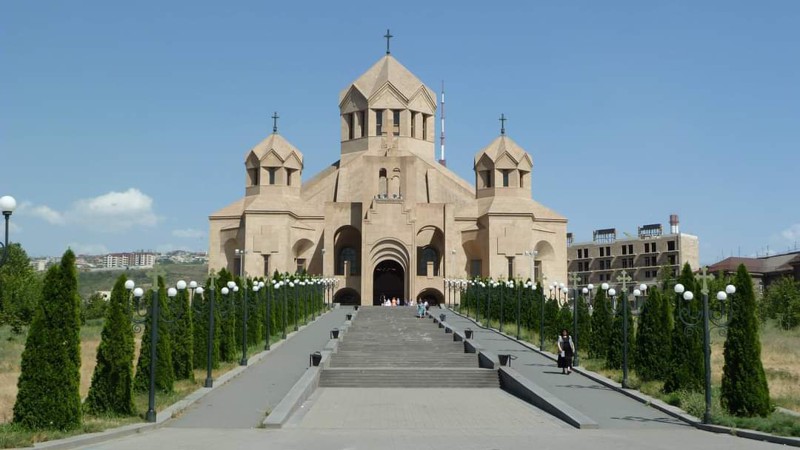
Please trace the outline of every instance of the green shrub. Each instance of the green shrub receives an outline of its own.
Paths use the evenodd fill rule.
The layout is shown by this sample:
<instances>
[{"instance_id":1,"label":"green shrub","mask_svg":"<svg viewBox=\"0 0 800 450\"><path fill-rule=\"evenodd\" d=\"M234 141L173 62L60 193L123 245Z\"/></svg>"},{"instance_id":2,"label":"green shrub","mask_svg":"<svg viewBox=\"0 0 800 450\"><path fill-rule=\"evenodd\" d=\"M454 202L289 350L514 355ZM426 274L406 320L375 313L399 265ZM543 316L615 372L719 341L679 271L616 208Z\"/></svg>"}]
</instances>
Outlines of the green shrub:
<instances>
[{"instance_id":1,"label":"green shrub","mask_svg":"<svg viewBox=\"0 0 800 450\"><path fill-rule=\"evenodd\" d=\"M14 408L14 422L26 428L69 430L80 427L82 422L80 393L80 300L78 295L74 253L68 249L62 257L60 265L52 267L48 271L43 284L42 300L37 307L22 356L17 398Z\"/></svg>"},{"instance_id":2,"label":"green shrub","mask_svg":"<svg viewBox=\"0 0 800 450\"><path fill-rule=\"evenodd\" d=\"M704 354L703 349L701 311L699 298L700 294L691 268L688 263L683 266L681 274L677 281L683 285L686 291L691 291L695 296L694 300L687 302L673 293L675 299L673 327L671 339L671 352L669 368L665 381L664 391L669 392L680 390L698 391L704 388ZM681 319L690 321L694 326L688 329ZM685 313L681 314L682 309Z\"/></svg>"},{"instance_id":3,"label":"green shrub","mask_svg":"<svg viewBox=\"0 0 800 450\"><path fill-rule=\"evenodd\" d=\"M748 417L768 415L772 409L770 404L769 391L761 359L761 351L754 293L751 279L744 265L740 265L735 279L736 293L730 297L730 317L724 349L724 362L722 381L722 391L721 404L731 415Z\"/></svg>"},{"instance_id":4,"label":"green shrub","mask_svg":"<svg viewBox=\"0 0 800 450\"><path fill-rule=\"evenodd\" d=\"M134 338L130 315L129 291L125 289L126 275L121 275L117 280L112 291L105 323L103 329L97 355L97 364L93 373L91 386L85 403L87 410L95 414L108 413L122 415L133 415L135 411L133 401L133 374Z\"/></svg>"}]
</instances>

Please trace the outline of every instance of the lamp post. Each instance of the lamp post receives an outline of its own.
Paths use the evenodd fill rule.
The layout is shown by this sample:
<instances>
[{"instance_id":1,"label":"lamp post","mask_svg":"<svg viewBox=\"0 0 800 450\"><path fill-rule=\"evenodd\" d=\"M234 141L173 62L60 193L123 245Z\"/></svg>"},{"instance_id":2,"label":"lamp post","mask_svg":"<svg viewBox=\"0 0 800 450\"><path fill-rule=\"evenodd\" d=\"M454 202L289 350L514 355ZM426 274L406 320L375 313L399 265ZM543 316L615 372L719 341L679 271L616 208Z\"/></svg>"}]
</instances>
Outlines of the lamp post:
<instances>
[{"instance_id":1,"label":"lamp post","mask_svg":"<svg viewBox=\"0 0 800 450\"><path fill-rule=\"evenodd\" d=\"M171 320L167 320L161 317L158 293L155 289L151 290L151 303L149 308L149 312L141 308L141 300L144 295L144 289L135 286L134 280L128 280L125 284L126 289L131 293L135 299L132 305L132 309L130 317L135 331L140 329L141 324L145 323L147 317L150 316L150 346L149 385L148 408L145 417L148 422L156 422L157 415L155 409L156 371L158 354L157 350L158 332L160 321L171 324L181 319L184 311L176 317ZM171 299L177 295L177 289L171 286L167 291L167 296Z\"/></svg>"},{"instance_id":2,"label":"lamp post","mask_svg":"<svg viewBox=\"0 0 800 450\"><path fill-rule=\"evenodd\" d=\"M0 199L0 209L4 217L4 241L0 243L0 247L2 250L2 254L0 254L0 267L3 266L7 259L9 254L9 236L10 218L17 205L16 200L10 196L2 196Z\"/></svg>"},{"instance_id":3,"label":"lamp post","mask_svg":"<svg viewBox=\"0 0 800 450\"><path fill-rule=\"evenodd\" d=\"M530 258L530 276L531 282L535 284L536 277L535 276L535 259L538 254L538 251L534 250L527 250L523 253Z\"/></svg>"},{"instance_id":4,"label":"lamp post","mask_svg":"<svg viewBox=\"0 0 800 450\"><path fill-rule=\"evenodd\" d=\"M290 279L288 285L291 289L292 287L293 303L294 326L293 330L298 332L298 312L297 291L295 288L298 283Z\"/></svg>"},{"instance_id":5,"label":"lamp post","mask_svg":"<svg viewBox=\"0 0 800 450\"><path fill-rule=\"evenodd\" d=\"M623 305L620 312L616 305L616 291L613 289L608 289L608 294L612 299L611 315L616 317L621 314L622 318L623 348L623 356L622 367L623 371L622 388L629 388L628 373L628 319L628 310L627 285L632 279L624 269L616 279L621 283L622 290L621 293L622 297L621 301ZM608 283L603 283L604 290Z\"/></svg>"},{"instance_id":6,"label":"lamp post","mask_svg":"<svg viewBox=\"0 0 800 450\"><path fill-rule=\"evenodd\" d=\"M582 279L574 271L571 276L571 280L573 288L573 335L574 333L573 342L573 366L579 366L578 346L577 346L579 337L578 322L578 304L579 300L578 289L578 285Z\"/></svg>"},{"instance_id":7,"label":"lamp post","mask_svg":"<svg viewBox=\"0 0 800 450\"><path fill-rule=\"evenodd\" d=\"M721 332L727 328L732 310L726 301L729 295L735 294L736 290L735 286L731 284L727 285L724 291L719 291L716 295L717 300L716 311L711 312L708 299L709 290L706 282L714 277L707 273L708 267L704 266L701 270L701 275L696 276L701 280L702 307L699 312L693 313L691 306L695 295L690 291L685 291L685 287L680 283L675 285L674 292L686 302L678 302L679 317L687 331L697 332L698 328L702 326L704 354L705 384L705 408L703 418L703 423L710 423L711 419L712 393L711 388L711 352L710 331L712 327L720 329Z\"/></svg>"}]
</instances>

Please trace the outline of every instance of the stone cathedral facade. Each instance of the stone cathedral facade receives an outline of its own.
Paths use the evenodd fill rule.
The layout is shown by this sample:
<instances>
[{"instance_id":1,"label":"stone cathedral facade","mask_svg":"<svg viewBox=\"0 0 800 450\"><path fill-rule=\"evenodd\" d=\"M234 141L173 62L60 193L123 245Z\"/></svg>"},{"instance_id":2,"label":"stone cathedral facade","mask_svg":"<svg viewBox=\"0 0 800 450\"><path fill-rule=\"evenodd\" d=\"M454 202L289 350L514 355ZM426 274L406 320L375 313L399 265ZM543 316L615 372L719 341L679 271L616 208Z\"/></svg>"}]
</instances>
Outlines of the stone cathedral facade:
<instances>
[{"instance_id":1,"label":"stone cathedral facade","mask_svg":"<svg viewBox=\"0 0 800 450\"><path fill-rule=\"evenodd\" d=\"M341 131L339 160L304 182L302 178L304 154L276 131L244 154L245 196L209 216L209 262L211 271L226 268L237 274L242 267L248 276L301 271L339 279L333 299L341 303L370 305L382 298L423 299L433 302L444 302L444 279L480 276L567 281L566 218L533 200L531 185L533 161L530 155L503 132L474 155L474 184L461 178L436 160L436 94L388 53L339 94Z\"/></svg>"}]
</instances>

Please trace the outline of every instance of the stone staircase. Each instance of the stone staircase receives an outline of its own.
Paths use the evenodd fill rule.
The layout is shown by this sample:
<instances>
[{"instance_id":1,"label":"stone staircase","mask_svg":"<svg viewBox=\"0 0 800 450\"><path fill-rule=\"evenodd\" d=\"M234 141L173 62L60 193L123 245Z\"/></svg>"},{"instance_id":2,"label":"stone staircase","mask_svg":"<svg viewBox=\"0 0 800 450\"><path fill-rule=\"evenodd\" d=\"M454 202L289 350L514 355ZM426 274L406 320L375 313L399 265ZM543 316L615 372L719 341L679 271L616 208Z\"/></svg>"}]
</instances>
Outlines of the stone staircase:
<instances>
[{"instance_id":1,"label":"stone staircase","mask_svg":"<svg viewBox=\"0 0 800 450\"><path fill-rule=\"evenodd\" d=\"M439 388L499 388L499 378L496 370L479 368L477 355L464 352L462 343L452 341L452 334L446 334L429 319L416 318L414 307L361 307L339 346L337 353L332 355L329 366L321 371L319 387L391 387L414 388L434 387Z\"/></svg>"}]
</instances>

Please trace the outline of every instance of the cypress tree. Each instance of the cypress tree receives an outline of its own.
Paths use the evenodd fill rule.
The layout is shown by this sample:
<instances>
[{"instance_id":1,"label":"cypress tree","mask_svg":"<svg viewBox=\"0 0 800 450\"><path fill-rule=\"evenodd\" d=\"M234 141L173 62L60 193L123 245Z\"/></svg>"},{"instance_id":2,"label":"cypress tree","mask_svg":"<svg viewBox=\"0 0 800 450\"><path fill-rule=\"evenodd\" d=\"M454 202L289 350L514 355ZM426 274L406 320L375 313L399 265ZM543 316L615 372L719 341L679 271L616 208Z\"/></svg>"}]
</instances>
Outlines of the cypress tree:
<instances>
[{"instance_id":1,"label":"cypress tree","mask_svg":"<svg viewBox=\"0 0 800 450\"><path fill-rule=\"evenodd\" d=\"M579 295L578 312L578 332L576 338L577 347L579 348L581 352L586 351L588 347L588 344L591 338L591 318L589 311L587 300L583 295ZM573 331L573 336L575 336L575 331Z\"/></svg>"},{"instance_id":2,"label":"cypress tree","mask_svg":"<svg viewBox=\"0 0 800 450\"><path fill-rule=\"evenodd\" d=\"M659 379L663 376L669 363L670 347L670 335L671 331L668 314L665 312L666 302L657 286L652 286L649 290L648 296L643 305L636 337L636 347L634 355L634 364L638 374L642 380L647 381Z\"/></svg>"},{"instance_id":3,"label":"cypress tree","mask_svg":"<svg viewBox=\"0 0 800 450\"><path fill-rule=\"evenodd\" d=\"M219 322L220 326L218 336L220 357L220 361L231 362L235 361L238 349L236 342L236 311L234 297L234 293L230 292L226 295L221 295L221 289L226 286L227 282L232 280L231 274L227 270L222 269L219 274L216 293L216 308L219 312L220 316Z\"/></svg>"},{"instance_id":4,"label":"cypress tree","mask_svg":"<svg viewBox=\"0 0 800 450\"><path fill-rule=\"evenodd\" d=\"M672 392L682 389L694 391L701 391L704 385L704 356L702 340L702 328L700 303L698 299L699 293L692 269L687 262L683 267L682 272L677 281L684 286L685 290L693 292L695 299L688 302L673 292L674 300L674 325L671 337L671 355L664 387L665 392ZM697 317L696 325L688 333L685 325L681 320L681 310L688 311L684 316L684 320L693 320Z\"/></svg>"},{"instance_id":5,"label":"cypress tree","mask_svg":"<svg viewBox=\"0 0 800 450\"><path fill-rule=\"evenodd\" d=\"M80 391L80 299L78 295L74 252L67 250L62 257L60 265L51 267L46 274L43 285L42 298L36 309L22 356L17 398L14 407L14 422L30 429L48 429L69 430L78 428L82 422Z\"/></svg>"},{"instance_id":6,"label":"cypress tree","mask_svg":"<svg viewBox=\"0 0 800 450\"><path fill-rule=\"evenodd\" d=\"M159 305L161 320L157 321L158 330L156 372L155 380L156 384L156 389L162 392L172 392L174 385L174 378L171 342L169 331L169 310L164 279L159 275L157 299ZM152 296L147 293L148 313L146 320L134 381L134 391L139 392L147 392L149 388L151 341L150 340L150 328L153 324L148 303L152 301Z\"/></svg>"},{"instance_id":7,"label":"cypress tree","mask_svg":"<svg viewBox=\"0 0 800 450\"><path fill-rule=\"evenodd\" d=\"M205 369L206 364L208 325L208 313L209 303L205 296L196 292L192 298L193 316L193 366L196 369Z\"/></svg>"},{"instance_id":8,"label":"cypress tree","mask_svg":"<svg viewBox=\"0 0 800 450\"><path fill-rule=\"evenodd\" d=\"M248 345L252 345L260 343L263 339L263 311L260 305L260 301L261 291L254 291L252 287L253 281L251 280L249 285L245 284L244 288L249 289L248 296L248 303L249 307L248 312ZM310 301L308 304L307 311L309 311Z\"/></svg>"},{"instance_id":9,"label":"cypress tree","mask_svg":"<svg viewBox=\"0 0 800 450\"><path fill-rule=\"evenodd\" d=\"M607 367L614 369L622 368L623 364L624 338L624 319L628 322L627 326L628 336L627 335L628 347L629 363L633 361L634 349L635 345L634 336L634 329L632 317L630 310L630 303L628 303L627 314L623 314L626 312L623 308L623 302L627 302L627 292L622 292L616 306L615 314L612 319L612 325L607 346L606 361Z\"/></svg>"},{"instance_id":10,"label":"cypress tree","mask_svg":"<svg viewBox=\"0 0 800 450\"><path fill-rule=\"evenodd\" d=\"M175 379L180 380L186 379L194 381L193 363L194 347L193 313L189 298L189 294L186 289L178 290L177 295L171 300L173 319L175 320L170 334L172 343L172 360Z\"/></svg>"},{"instance_id":11,"label":"cypress tree","mask_svg":"<svg viewBox=\"0 0 800 450\"><path fill-rule=\"evenodd\" d=\"M134 338L130 318L129 294L124 285L127 279L125 275L121 275L117 280L112 290L100 343L97 354L97 363L94 371L88 396L85 403L88 410L93 413L109 413L123 415L133 415L134 411L132 386L133 376Z\"/></svg>"},{"instance_id":12,"label":"cypress tree","mask_svg":"<svg viewBox=\"0 0 800 450\"><path fill-rule=\"evenodd\" d=\"M546 345L549 343L555 343L557 339L560 330L559 325L559 312L560 310L557 299L552 299L548 299L545 304L544 336L544 338ZM551 349L551 351L555 351L555 349Z\"/></svg>"},{"instance_id":13,"label":"cypress tree","mask_svg":"<svg viewBox=\"0 0 800 450\"><path fill-rule=\"evenodd\" d=\"M751 278L744 265L739 265L735 280L736 293L730 297L729 323L724 348L724 363L722 380L721 399L722 406L730 413L737 416L767 416L771 411L769 391L761 359L761 350L755 300Z\"/></svg>"},{"instance_id":14,"label":"cypress tree","mask_svg":"<svg viewBox=\"0 0 800 450\"><path fill-rule=\"evenodd\" d=\"M591 320L591 337L588 348L590 358L605 358L608 352L607 347L611 334L612 318L610 314L610 306L604 290L599 289L593 301L593 306Z\"/></svg>"}]
</instances>

